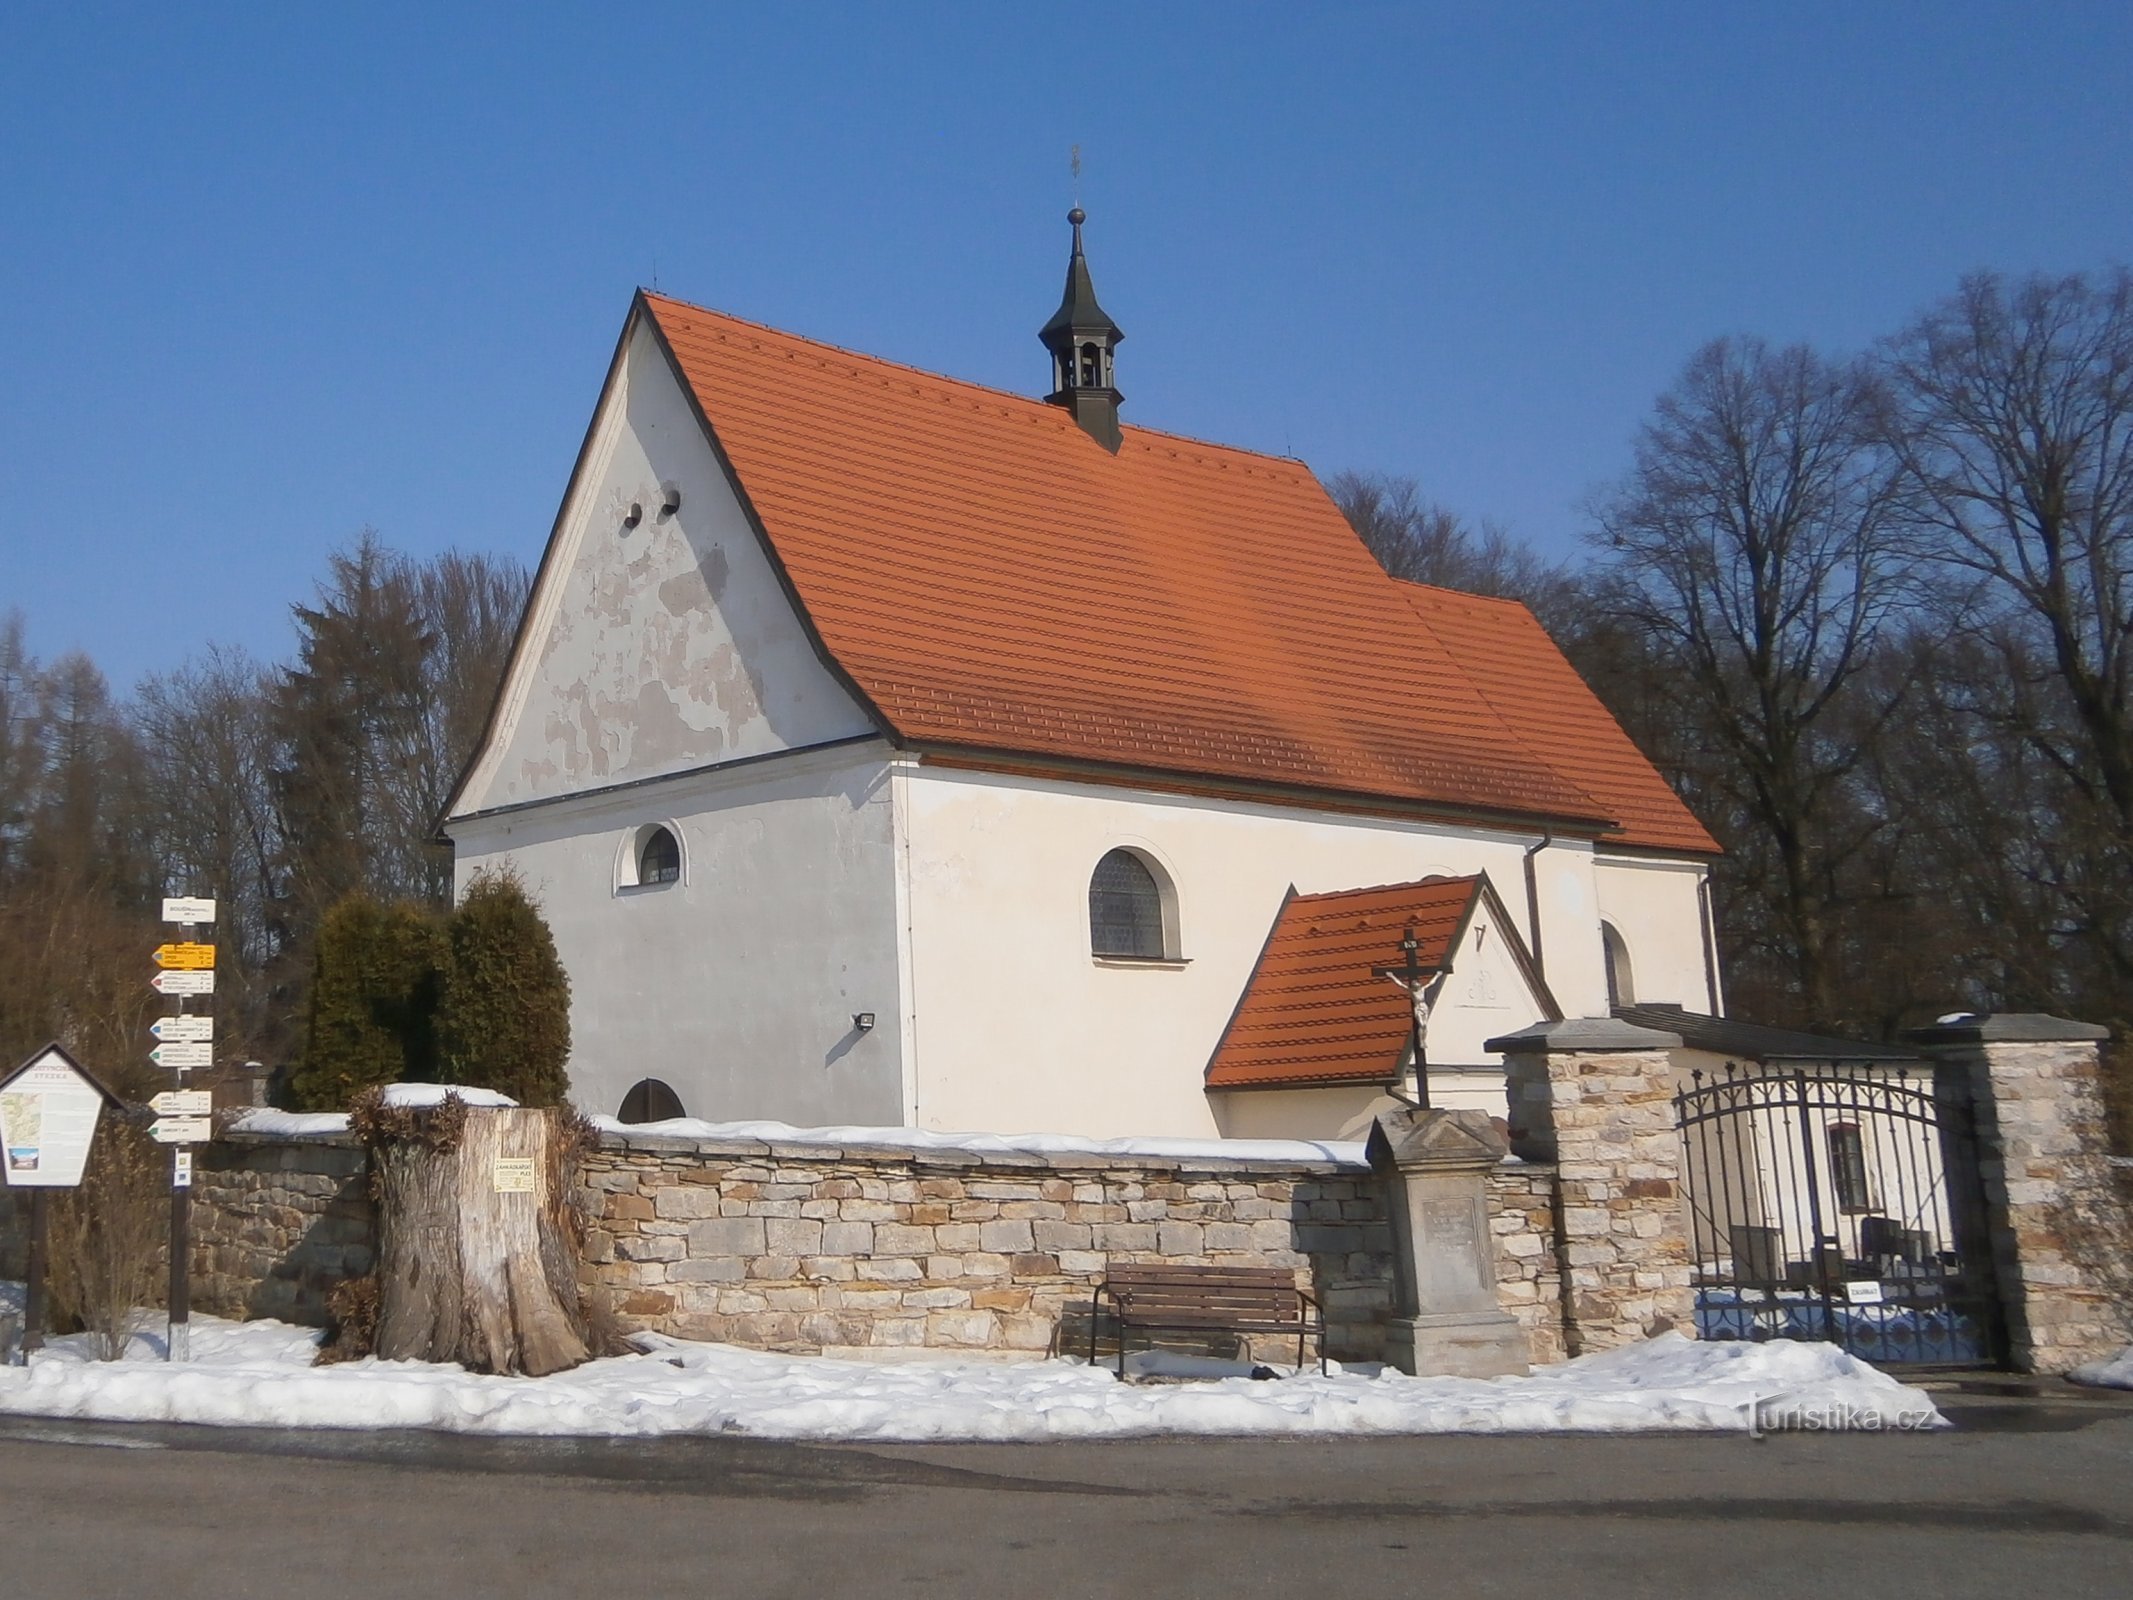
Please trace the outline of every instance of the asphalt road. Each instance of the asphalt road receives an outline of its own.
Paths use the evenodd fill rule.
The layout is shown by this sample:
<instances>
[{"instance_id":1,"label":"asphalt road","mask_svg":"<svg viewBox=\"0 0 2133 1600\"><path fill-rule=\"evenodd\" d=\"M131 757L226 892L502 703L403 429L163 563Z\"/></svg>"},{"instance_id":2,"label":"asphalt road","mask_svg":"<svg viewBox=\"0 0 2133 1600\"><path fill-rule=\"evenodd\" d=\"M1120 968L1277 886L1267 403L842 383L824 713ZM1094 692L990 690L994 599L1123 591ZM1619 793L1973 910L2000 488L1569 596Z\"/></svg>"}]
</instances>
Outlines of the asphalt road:
<instances>
[{"instance_id":1,"label":"asphalt road","mask_svg":"<svg viewBox=\"0 0 2133 1600\"><path fill-rule=\"evenodd\" d=\"M2042 1399L1943 1398L1959 1429L1935 1434L1594 1438L1524 1437L1291 1442L1174 1440L1057 1446L807 1447L737 1439L523 1443L415 1435L318 1435L0 1421L0 1585L10 1597L346 1596L805 1597L1307 1596L1344 1593L1467 1596L1991 1596L1998 1600L2133 1594L2133 1398L2065 1392Z\"/></svg>"}]
</instances>

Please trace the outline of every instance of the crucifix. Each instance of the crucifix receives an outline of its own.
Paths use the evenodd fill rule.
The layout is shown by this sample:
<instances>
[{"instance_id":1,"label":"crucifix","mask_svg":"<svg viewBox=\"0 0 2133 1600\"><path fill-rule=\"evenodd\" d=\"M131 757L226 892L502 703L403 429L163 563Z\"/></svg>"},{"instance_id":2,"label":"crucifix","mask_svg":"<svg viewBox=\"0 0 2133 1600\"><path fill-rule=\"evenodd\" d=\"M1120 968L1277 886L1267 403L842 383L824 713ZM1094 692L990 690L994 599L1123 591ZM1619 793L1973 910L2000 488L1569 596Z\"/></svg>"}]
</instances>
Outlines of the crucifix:
<instances>
[{"instance_id":1,"label":"crucifix","mask_svg":"<svg viewBox=\"0 0 2133 1600\"><path fill-rule=\"evenodd\" d=\"M1400 969L1379 969L1383 975L1404 989L1409 999L1410 1017L1410 1042L1417 1087L1417 1105L1423 1109L1431 1108L1425 1047L1430 1008L1426 995L1425 974L1418 961L1419 947L1413 924L1408 923L1401 941L1403 964Z\"/></svg>"}]
</instances>

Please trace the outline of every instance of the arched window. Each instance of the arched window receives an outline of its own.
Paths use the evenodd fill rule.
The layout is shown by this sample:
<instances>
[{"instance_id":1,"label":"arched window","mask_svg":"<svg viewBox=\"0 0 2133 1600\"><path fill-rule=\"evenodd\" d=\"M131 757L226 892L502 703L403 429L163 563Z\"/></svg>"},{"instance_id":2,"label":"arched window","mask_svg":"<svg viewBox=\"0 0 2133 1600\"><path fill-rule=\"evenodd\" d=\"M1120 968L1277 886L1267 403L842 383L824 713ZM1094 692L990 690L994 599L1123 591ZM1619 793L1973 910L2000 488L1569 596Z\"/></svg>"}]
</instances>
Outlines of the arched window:
<instances>
[{"instance_id":1,"label":"arched window","mask_svg":"<svg viewBox=\"0 0 2133 1600\"><path fill-rule=\"evenodd\" d=\"M1095 387L1100 386L1098 346L1091 342L1081 345L1081 368L1080 387Z\"/></svg>"},{"instance_id":2,"label":"arched window","mask_svg":"<svg viewBox=\"0 0 2133 1600\"><path fill-rule=\"evenodd\" d=\"M1609 1006L1623 1006L1636 1004L1635 990L1630 958L1626 943L1613 924L1602 921L1601 928L1604 951Z\"/></svg>"},{"instance_id":3,"label":"arched window","mask_svg":"<svg viewBox=\"0 0 2133 1600\"><path fill-rule=\"evenodd\" d=\"M673 834L664 827L651 827L645 834L639 846L637 883L648 886L678 881L681 871L681 859L679 845Z\"/></svg>"},{"instance_id":4,"label":"arched window","mask_svg":"<svg viewBox=\"0 0 2133 1600\"><path fill-rule=\"evenodd\" d=\"M638 1124L676 1119L686 1115L681 1102L671 1088L662 1081L650 1078L638 1081L625 1095L617 1115L620 1122L627 1124Z\"/></svg>"},{"instance_id":5,"label":"arched window","mask_svg":"<svg viewBox=\"0 0 2133 1600\"><path fill-rule=\"evenodd\" d=\"M1097 864L1089 885L1090 936L1092 953L1099 956L1160 959L1175 953L1166 946L1166 923L1162 889L1150 864L1134 851L1118 847L1105 855Z\"/></svg>"}]
</instances>

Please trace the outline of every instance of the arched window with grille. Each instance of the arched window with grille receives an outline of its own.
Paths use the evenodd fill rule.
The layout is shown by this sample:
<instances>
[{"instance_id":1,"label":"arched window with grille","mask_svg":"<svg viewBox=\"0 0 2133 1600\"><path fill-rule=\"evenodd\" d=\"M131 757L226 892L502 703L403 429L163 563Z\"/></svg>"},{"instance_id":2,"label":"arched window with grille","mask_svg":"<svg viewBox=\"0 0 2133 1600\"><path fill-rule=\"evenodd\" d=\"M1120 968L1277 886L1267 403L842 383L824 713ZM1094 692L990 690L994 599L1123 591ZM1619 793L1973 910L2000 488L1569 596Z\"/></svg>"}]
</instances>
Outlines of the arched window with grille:
<instances>
[{"instance_id":1,"label":"arched window with grille","mask_svg":"<svg viewBox=\"0 0 2133 1600\"><path fill-rule=\"evenodd\" d=\"M1174 958L1177 953L1172 935L1175 919L1167 912L1165 886L1153 864L1137 851L1116 847L1097 862L1088 887L1091 953L1101 957L1152 959Z\"/></svg>"},{"instance_id":2,"label":"arched window with grille","mask_svg":"<svg viewBox=\"0 0 2133 1600\"><path fill-rule=\"evenodd\" d=\"M616 1117L623 1124L638 1124L676 1119L686 1115L681 1102L670 1086L660 1080L647 1078L637 1083L626 1093Z\"/></svg>"},{"instance_id":3,"label":"arched window with grille","mask_svg":"<svg viewBox=\"0 0 2133 1600\"><path fill-rule=\"evenodd\" d=\"M672 832L663 826L656 826L647 830L639 846L637 883L645 886L677 882L681 874L681 858L679 844Z\"/></svg>"}]
</instances>

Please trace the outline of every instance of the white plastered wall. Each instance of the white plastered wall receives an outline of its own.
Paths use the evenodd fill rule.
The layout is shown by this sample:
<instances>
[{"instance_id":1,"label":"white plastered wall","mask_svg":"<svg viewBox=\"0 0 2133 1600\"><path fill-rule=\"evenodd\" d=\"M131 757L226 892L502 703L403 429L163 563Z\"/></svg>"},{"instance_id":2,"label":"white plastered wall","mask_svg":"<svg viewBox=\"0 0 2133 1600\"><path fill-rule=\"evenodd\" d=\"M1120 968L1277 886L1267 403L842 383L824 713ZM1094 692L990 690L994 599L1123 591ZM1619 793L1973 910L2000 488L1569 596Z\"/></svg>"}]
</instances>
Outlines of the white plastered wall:
<instances>
[{"instance_id":1,"label":"white plastered wall","mask_svg":"<svg viewBox=\"0 0 2133 1600\"><path fill-rule=\"evenodd\" d=\"M572 985L571 1098L585 1110L614 1114L630 1085L650 1076L671 1085L689 1115L719 1120L774 1119L802 1125L902 1123L905 1111L892 813L884 745L870 743L789 755L454 825L458 884L485 865L509 861L541 903ZM631 887L626 854L643 825L657 823L675 832L682 850L682 877L672 884ZM853 1026L860 1012L877 1014L870 1032Z\"/></svg>"},{"instance_id":2,"label":"white plastered wall","mask_svg":"<svg viewBox=\"0 0 2133 1600\"><path fill-rule=\"evenodd\" d=\"M650 326L638 321L598 406L583 462L568 494L490 736L459 799L458 816L873 732L872 720L817 657ZM672 516L661 510L668 486L681 494ZM636 527L624 526L631 505L641 508Z\"/></svg>"},{"instance_id":3,"label":"white plastered wall","mask_svg":"<svg viewBox=\"0 0 2133 1600\"><path fill-rule=\"evenodd\" d=\"M1290 886L1306 894L1485 870L1525 933L1524 852L1538 837L1394 819L1380 819L918 765L904 770L899 818L909 863L906 890L918 1126L939 1129L1207 1136L1224 1132L1201 1076ZM1091 957L1086 900L1090 873L1106 851L1131 846L1158 864L1177 888L1181 964L1124 964ZM1565 1015L1603 1015L1606 1006L1591 848L1558 842L1537 858L1548 981ZM1479 1042L1538 1019L1515 986L1498 983L1495 999L1454 1006L1432 1029L1432 1060L1478 1068L1501 1067ZM1501 1108L1500 1080L1476 1079L1477 1106Z\"/></svg>"},{"instance_id":4,"label":"white plastered wall","mask_svg":"<svg viewBox=\"0 0 2133 1600\"><path fill-rule=\"evenodd\" d=\"M1618 930L1629 952L1636 1002L1677 1003L1695 1011L1722 1014L1722 995L1713 995L1705 955L1705 923L1702 910L1702 886L1707 868L1700 862L1602 855L1593 864L1600 916Z\"/></svg>"}]
</instances>

